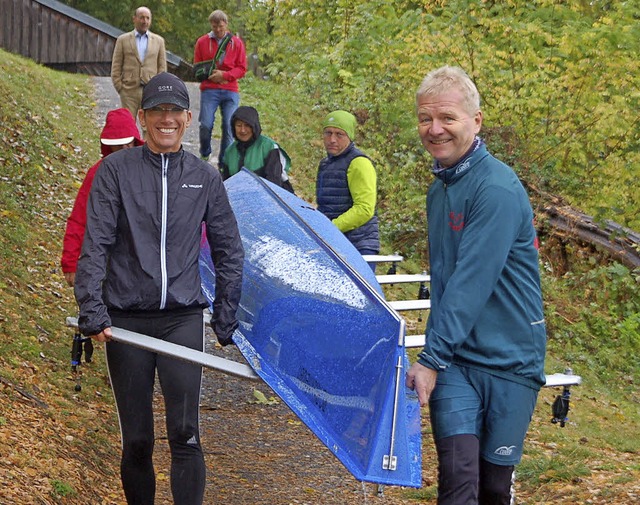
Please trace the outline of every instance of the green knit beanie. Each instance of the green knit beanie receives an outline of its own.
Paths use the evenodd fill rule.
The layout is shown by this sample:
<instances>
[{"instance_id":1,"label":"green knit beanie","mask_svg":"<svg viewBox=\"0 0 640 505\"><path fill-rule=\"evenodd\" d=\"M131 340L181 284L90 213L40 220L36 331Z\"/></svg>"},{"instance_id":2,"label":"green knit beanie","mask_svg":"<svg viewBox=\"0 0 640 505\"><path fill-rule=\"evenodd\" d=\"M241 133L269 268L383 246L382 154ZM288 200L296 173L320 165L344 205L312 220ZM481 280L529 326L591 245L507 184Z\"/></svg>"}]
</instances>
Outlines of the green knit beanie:
<instances>
[{"instance_id":1,"label":"green knit beanie","mask_svg":"<svg viewBox=\"0 0 640 505\"><path fill-rule=\"evenodd\" d=\"M348 135L349 139L353 141L355 137L355 130L357 122L355 116L348 112L343 110L337 110L327 115L323 123L323 128L332 127L341 129Z\"/></svg>"}]
</instances>

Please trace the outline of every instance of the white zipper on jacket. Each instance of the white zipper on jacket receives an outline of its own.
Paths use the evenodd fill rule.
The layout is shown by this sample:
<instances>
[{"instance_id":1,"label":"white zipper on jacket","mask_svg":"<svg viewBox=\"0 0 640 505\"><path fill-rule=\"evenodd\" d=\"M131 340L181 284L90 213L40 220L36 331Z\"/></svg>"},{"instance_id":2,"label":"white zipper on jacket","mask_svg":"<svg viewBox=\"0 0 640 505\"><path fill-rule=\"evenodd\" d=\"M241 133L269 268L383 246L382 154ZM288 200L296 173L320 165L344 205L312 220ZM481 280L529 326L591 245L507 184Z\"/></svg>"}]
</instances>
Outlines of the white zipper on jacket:
<instances>
[{"instance_id":1,"label":"white zipper on jacket","mask_svg":"<svg viewBox=\"0 0 640 505\"><path fill-rule=\"evenodd\" d=\"M161 154L162 168L162 195L161 218L160 258L161 276L162 281L161 288L160 310L164 309L166 305L167 293L168 287L166 257L166 245L167 223L167 210L168 194L167 175L169 160L169 158Z\"/></svg>"}]
</instances>

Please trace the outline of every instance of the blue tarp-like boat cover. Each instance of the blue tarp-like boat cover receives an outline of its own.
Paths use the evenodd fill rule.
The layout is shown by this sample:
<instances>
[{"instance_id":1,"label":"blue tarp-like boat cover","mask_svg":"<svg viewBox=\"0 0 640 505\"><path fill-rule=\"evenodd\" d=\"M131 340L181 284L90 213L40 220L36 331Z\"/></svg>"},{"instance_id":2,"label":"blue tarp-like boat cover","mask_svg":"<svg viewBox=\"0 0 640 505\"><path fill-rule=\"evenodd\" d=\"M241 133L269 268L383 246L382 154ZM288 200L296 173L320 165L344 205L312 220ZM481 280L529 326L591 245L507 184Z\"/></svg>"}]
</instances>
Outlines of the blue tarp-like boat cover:
<instances>
[{"instance_id":1,"label":"blue tarp-like boat cover","mask_svg":"<svg viewBox=\"0 0 640 505\"><path fill-rule=\"evenodd\" d=\"M405 375L408 363L404 346L404 321L388 305L372 270L342 233L324 216L305 201L246 170L242 171L224 182L237 219L245 252L243 287L238 316L240 326L234 337L235 343L254 370L280 397L357 479L381 484L421 487L420 410L415 394L405 387ZM200 258L203 291L213 301L215 277L208 246L204 240Z\"/></svg>"}]
</instances>

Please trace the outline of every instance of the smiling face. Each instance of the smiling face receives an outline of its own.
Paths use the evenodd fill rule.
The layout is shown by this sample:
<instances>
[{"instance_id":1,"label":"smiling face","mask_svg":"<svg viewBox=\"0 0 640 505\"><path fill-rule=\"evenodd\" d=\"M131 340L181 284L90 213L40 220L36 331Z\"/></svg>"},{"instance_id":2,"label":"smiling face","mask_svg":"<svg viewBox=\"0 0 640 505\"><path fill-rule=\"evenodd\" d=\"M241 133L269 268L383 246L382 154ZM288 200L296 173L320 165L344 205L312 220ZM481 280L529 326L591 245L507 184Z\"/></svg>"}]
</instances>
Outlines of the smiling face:
<instances>
[{"instance_id":1,"label":"smiling face","mask_svg":"<svg viewBox=\"0 0 640 505\"><path fill-rule=\"evenodd\" d=\"M192 114L190 110L181 109L172 104L161 104L156 107L139 111L139 119L140 123L146 130L146 135L145 139L148 147L155 153L166 153L179 151L183 135L191 122Z\"/></svg>"},{"instance_id":2,"label":"smiling face","mask_svg":"<svg viewBox=\"0 0 640 505\"><path fill-rule=\"evenodd\" d=\"M417 101L418 130L423 146L443 167L451 167L462 158L471 146L476 135L480 130L482 122L482 114L480 110L471 111L465 108L465 99L463 93L454 89L435 95L427 95L419 97Z\"/></svg>"}]
</instances>

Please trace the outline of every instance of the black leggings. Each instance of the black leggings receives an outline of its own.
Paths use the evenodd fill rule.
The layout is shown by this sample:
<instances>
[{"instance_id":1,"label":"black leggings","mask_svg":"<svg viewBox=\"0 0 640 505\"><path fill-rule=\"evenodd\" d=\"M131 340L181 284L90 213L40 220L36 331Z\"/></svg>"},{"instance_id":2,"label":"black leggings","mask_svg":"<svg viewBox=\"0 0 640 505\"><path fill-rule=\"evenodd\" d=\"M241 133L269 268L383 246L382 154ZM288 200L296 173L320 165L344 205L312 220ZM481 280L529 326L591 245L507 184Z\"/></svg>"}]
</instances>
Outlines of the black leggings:
<instances>
[{"instance_id":1,"label":"black leggings","mask_svg":"<svg viewBox=\"0 0 640 505\"><path fill-rule=\"evenodd\" d=\"M513 493L512 489L514 466L502 466L491 463L479 457L479 442L475 435L466 434L447 437L436 441L439 465L438 470L438 505L510 505L513 501Z\"/></svg>"},{"instance_id":2,"label":"black leggings","mask_svg":"<svg viewBox=\"0 0 640 505\"><path fill-rule=\"evenodd\" d=\"M152 459L154 444L153 394L156 371L160 382L166 410L166 426L171 455L171 489L175 505L202 505L206 478L206 469L199 435L199 405L202 371L200 366L157 354L117 342L111 341L106 344L106 354L111 383L116 401L122 437L121 479L128 505L153 505L155 493L155 475ZM201 308L178 311L167 311L148 313L119 313L111 314L113 326L123 328L202 351L204 347L204 328Z\"/></svg>"}]
</instances>

